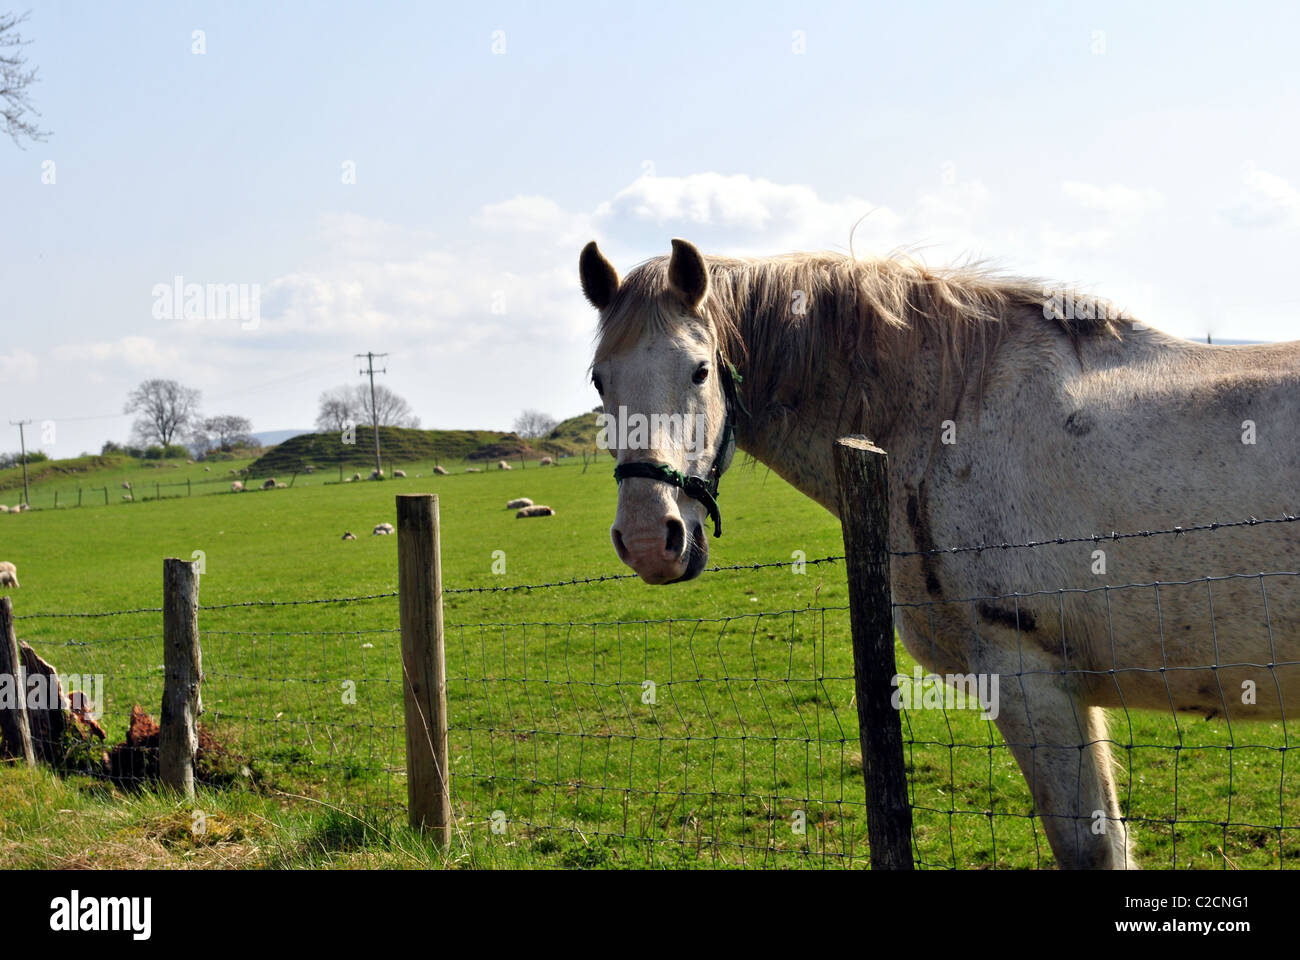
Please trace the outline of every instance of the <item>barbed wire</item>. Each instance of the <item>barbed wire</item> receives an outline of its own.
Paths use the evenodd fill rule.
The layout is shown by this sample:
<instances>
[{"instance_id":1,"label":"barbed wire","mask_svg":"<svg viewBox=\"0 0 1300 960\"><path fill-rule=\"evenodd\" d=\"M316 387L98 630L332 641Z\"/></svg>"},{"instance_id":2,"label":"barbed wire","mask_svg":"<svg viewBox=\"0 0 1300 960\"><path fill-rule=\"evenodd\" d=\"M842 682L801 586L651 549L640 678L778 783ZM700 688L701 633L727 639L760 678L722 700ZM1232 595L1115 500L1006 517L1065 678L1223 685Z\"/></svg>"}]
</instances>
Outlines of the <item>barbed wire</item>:
<instances>
[{"instance_id":1,"label":"barbed wire","mask_svg":"<svg viewBox=\"0 0 1300 960\"><path fill-rule=\"evenodd\" d=\"M1017 543L1003 542L918 550L890 551L890 555L896 557L927 556L996 550L1031 548L1043 546L1111 542L1129 539L1210 531L1270 524L1291 523L1300 520L1300 516L1284 513L1280 518L1250 518L1240 521L1216 522L1175 527L1164 529L1055 538Z\"/></svg>"},{"instance_id":2,"label":"barbed wire","mask_svg":"<svg viewBox=\"0 0 1300 960\"><path fill-rule=\"evenodd\" d=\"M639 579L639 575L635 573L608 574L542 583L484 587L445 588L443 594L486 593L541 589L557 587L633 579ZM844 561L844 557L839 555L813 559L799 560L764 561L713 566L704 568L700 573L713 573L733 571L746 571L779 567L790 567L796 564L811 566Z\"/></svg>"}]
</instances>

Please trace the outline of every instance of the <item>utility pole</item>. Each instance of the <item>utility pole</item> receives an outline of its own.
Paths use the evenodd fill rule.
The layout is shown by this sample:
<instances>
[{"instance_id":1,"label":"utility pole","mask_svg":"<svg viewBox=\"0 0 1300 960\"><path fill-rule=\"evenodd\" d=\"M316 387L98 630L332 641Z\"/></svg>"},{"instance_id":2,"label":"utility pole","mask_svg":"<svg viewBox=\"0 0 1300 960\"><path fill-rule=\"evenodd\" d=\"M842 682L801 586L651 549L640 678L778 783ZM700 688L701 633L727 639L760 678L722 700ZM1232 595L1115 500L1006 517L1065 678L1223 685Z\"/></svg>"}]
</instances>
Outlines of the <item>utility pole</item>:
<instances>
[{"instance_id":1,"label":"utility pole","mask_svg":"<svg viewBox=\"0 0 1300 960\"><path fill-rule=\"evenodd\" d=\"M361 375L369 375L371 401L372 423L375 444L376 470L381 472L382 468L378 428L378 414L375 393L374 376L376 372L387 373L386 368L376 371L373 365L374 359L385 357L389 354L376 354L372 352L364 354L356 354L355 358L367 358L367 369L359 371Z\"/></svg>"},{"instance_id":2,"label":"utility pole","mask_svg":"<svg viewBox=\"0 0 1300 960\"><path fill-rule=\"evenodd\" d=\"M31 420L22 420L18 421L10 421L10 425L18 425L20 429L20 442L22 453L23 478L24 482L24 504L30 507L28 482L27 463L25 448L25 440L24 427L32 422Z\"/></svg>"}]
</instances>

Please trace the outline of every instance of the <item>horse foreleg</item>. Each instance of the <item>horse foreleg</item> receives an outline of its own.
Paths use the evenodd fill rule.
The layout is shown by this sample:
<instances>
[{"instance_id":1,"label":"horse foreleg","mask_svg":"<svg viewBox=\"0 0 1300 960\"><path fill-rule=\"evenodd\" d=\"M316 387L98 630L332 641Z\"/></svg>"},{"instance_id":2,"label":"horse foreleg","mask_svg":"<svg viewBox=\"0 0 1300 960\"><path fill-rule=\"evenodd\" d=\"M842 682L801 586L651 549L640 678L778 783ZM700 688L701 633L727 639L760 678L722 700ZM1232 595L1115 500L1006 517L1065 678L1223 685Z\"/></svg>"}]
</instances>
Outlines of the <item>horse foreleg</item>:
<instances>
[{"instance_id":1,"label":"horse foreleg","mask_svg":"<svg viewBox=\"0 0 1300 960\"><path fill-rule=\"evenodd\" d=\"M999 679L996 725L1016 758L1033 794L1035 806L1059 866L1064 869L1135 869L1125 822L1121 822L1104 713L1100 708L1086 706L1058 673L1001 672Z\"/></svg>"}]
</instances>

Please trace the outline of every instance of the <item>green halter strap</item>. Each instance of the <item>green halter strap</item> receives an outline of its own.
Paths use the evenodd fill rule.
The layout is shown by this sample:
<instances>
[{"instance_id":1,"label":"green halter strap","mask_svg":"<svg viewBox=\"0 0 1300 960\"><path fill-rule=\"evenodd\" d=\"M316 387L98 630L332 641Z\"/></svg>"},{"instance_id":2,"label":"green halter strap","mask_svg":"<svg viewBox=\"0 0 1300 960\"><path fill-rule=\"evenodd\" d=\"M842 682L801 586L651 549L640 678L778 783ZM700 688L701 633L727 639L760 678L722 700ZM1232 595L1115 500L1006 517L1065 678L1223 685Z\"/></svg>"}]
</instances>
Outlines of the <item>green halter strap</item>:
<instances>
[{"instance_id":1,"label":"green halter strap","mask_svg":"<svg viewBox=\"0 0 1300 960\"><path fill-rule=\"evenodd\" d=\"M662 462L646 461L634 461L621 464L614 469L614 478L619 482L628 478L643 478L666 483L679 488L704 506L715 527L714 538L721 538L721 516L717 500L723 460L735 442L735 409L746 412L737 392L737 385L743 380L732 364L719 355L718 360L726 408L725 422L719 449L713 460L707 478L685 474Z\"/></svg>"}]
</instances>

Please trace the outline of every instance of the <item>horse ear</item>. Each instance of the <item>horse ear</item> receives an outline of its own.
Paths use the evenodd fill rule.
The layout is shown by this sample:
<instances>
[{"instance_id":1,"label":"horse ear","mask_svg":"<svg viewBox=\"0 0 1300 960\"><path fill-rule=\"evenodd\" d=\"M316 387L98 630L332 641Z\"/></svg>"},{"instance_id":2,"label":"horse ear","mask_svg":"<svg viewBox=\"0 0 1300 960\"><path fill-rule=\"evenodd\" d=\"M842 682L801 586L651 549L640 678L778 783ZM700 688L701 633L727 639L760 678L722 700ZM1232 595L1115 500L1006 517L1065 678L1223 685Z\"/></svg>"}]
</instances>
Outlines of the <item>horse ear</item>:
<instances>
[{"instance_id":1,"label":"horse ear","mask_svg":"<svg viewBox=\"0 0 1300 960\"><path fill-rule=\"evenodd\" d=\"M590 303L598 310L603 309L612 302L619 285L619 278L616 270L598 249L596 242L592 240L582 250L579 263L581 283L584 294Z\"/></svg>"},{"instance_id":2,"label":"horse ear","mask_svg":"<svg viewBox=\"0 0 1300 960\"><path fill-rule=\"evenodd\" d=\"M695 309L702 302L708 291L709 277L703 257L696 247L688 241L676 238L672 240L673 250L668 270L669 287L684 301L688 308Z\"/></svg>"}]
</instances>

